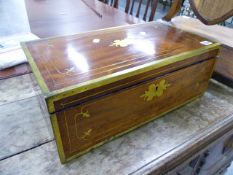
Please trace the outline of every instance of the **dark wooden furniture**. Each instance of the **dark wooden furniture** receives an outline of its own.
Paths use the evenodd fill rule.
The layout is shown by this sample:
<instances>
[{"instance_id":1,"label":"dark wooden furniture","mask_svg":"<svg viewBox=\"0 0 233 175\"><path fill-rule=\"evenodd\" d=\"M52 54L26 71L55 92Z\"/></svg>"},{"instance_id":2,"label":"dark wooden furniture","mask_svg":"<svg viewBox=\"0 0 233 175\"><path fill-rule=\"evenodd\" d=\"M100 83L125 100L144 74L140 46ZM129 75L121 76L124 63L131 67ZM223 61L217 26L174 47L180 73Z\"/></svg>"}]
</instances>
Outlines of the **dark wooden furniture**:
<instances>
[{"instance_id":1,"label":"dark wooden furniture","mask_svg":"<svg viewBox=\"0 0 233 175\"><path fill-rule=\"evenodd\" d=\"M216 0L189 0L191 7L194 12L194 13L204 24L211 25L217 24L222 22L233 16L233 1L231 0L226 0L222 1Z\"/></svg>"},{"instance_id":2,"label":"dark wooden furniture","mask_svg":"<svg viewBox=\"0 0 233 175\"><path fill-rule=\"evenodd\" d=\"M233 16L233 1L231 0L220 1L216 0L189 0L191 7L194 13L200 21L207 25L212 25L220 23ZM183 0L173 0L173 3L171 8L168 13L163 19L167 21L169 21L180 11Z\"/></svg>"},{"instance_id":3,"label":"dark wooden furniture","mask_svg":"<svg viewBox=\"0 0 233 175\"><path fill-rule=\"evenodd\" d=\"M213 78L214 78L219 81L233 88L233 48L225 45L223 45L221 49L220 53L218 57L219 58L215 67L215 72L214 70Z\"/></svg>"},{"instance_id":4,"label":"dark wooden furniture","mask_svg":"<svg viewBox=\"0 0 233 175\"><path fill-rule=\"evenodd\" d=\"M145 10L143 14L143 20L147 21L147 14L150 7L150 14L148 20L149 21L153 21L154 19L155 14L157 6L157 5L159 2L159 0L147 0L146 2L146 6ZM141 9L142 4L142 0L138 0L140 1L138 3L134 3L138 1L135 0L127 0L127 2L125 10L126 13L131 13L129 14L133 15L133 12L136 5L137 4L136 10L137 9L136 17L139 17Z\"/></svg>"},{"instance_id":5,"label":"dark wooden furniture","mask_svg":"<svg viewBox=\"0 0 233 175\"><path fill-rule=\"evenodd\" d=\"M132 24L141 22L140 20L134 17L98 1L99 0L59 0L61 1L53 0L46 0L42 1L26 0L26 5L30 27L32 32L41 38L49 37L54 36L69 35L87 31L119 26L120 25Z\"/></svg>"},{"instance_id":6,"label":"dark wooden furniture","mask_svg":"<svg viewBox=\"0 0 233 175\"><path fill-rule=\"evenodd\" d=\"M70 36L25 43L23 47L28 58L33 71L46 99L48 110L50 114L55 136L57 142L60 158L63 163L113 138L137 127L203 94L208 85L208 81L211 75L219 47L219 43L211 43L207 46L201 43L207 39L184 32L160 23L153 22L109 29Z\"/></svg>"},{"instance_id":7,"label":"dark wooden furniture","mask_svg":"<svg viewBox=\"0 0 233 175\"><path fill-rule=\"evenodd\" d=\"M181 9L182 3L183 5L183 0L173 0L172 5L168 12L163 18L163 20L167 21L171 21L171 20Z\"/></svg>"}]
</instances>

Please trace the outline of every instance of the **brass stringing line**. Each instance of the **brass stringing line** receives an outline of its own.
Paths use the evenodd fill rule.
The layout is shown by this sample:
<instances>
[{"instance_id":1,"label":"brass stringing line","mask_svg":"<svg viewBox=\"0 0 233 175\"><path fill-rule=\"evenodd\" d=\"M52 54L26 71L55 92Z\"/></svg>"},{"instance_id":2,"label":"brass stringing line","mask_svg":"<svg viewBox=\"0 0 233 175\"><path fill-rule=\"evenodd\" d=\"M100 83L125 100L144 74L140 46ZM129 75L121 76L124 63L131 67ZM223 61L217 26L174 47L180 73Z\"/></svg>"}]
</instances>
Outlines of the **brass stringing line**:
<instances>
[{"instance_id":1,"label":"brass stringing line","mask_svg":"<svg viewBox=\"0 0 233 175\"><path fill-rule=\"evenodd\" d=\"M108 66L104 66L100 68L97 68L91 70L93 71L100 70L108 67L112 67L116 65L121 64L125 62L130 62L131 60L131 62L137 59L141 59L139 58L134 58L136 59L131 59L126 61L122 61L114 64L112 64ZM65 72L61 72L55 65L51 64L51 60L50 63L50 65L53 65L53 68L59 73L65 75L63 74L70 76L75 76L85 74L87 73L78 73L68 74ZM112 69L108 69L107 71L103 71L105 72L110 71L124 67L131 65L133 64L131 63L132 64L123 65L125 66L120 66L116 68ZM142 62L147 61L155 58L156 57L153 57L143 60L144 61ZM56 85L60 85L65 84L67 83L56 83ZM143 61L138 60L140 61L134 62L134 64L137 63L139 63ZM98 72L100 73L96 73L95 75L101 74L104 72ZM165 54L162 56L165 56L169 54L169 53ZM142 54L140 55L138 56L145 56ZM55 82L53 78L50 78L54 81L52 82ZM177 49L179 49L178 47ZM166 52L165 50L164 52ZM163 54L162 52L161 54Z\"/></svg>"},{"instance_id":2,"label":"brass stringing line","mask_svg":"<svg viewBox=\"0 0 233 175\"><path fill-rule=\"evenodd\" d=\"M199 95L196 97L192 98L185 102L180 104L180 105L177 106L172 108L172 109L166 111L161 114L156 116L152 115L152 117L150 114L149 118L151 118L139 124L134 126L127 130L118 134L115 136L110 138L110 140L114 140L113 139L118 137L120 136L128 133L134 129L138 128L138 127L142 126L147 123L156 119L157 118L158 118L167 113L175 109L177 109L181 106L188 103L193 100L198 98L199 97L201 96ZM107 142L106 138L105 140L99 143L94 145L89 148L85 149L79 153L75 155L71 156L65 160L70 160L76 158L81 155L92 149L100 146L101 145L102 145Z\"/></svg>"},{"instance_id":3,"label":"brass stringing line","mask_svg":"<svg viewBox=\"0 0 233 175\"><path fill-rule=\"evenodd\" d=\"M61 104L64 108L65 106L74 102L79 101L83 99L87 98L100 94L111 90L122 86L127 85L131 83L132 83L142 80L146 77L149 77L147 76L143 76L142 78L137 80L126 83L122 85L115 86L111 88L110 88L107 90L99 91L99 92L92 95L87 96L77 99L79 100L75 100L65 103L61 103ZM156 74L155 72L155 74L151 74L150 76L152 76ZM158 74L162 72L161 70L159 73L158 71ZM148 83L147 81L146 83ZM143 85L142 83L141 85Z\"/></svg>"},{"instance_id":4,"label":"brass stringing line","mask_svg":"<svg viewBox=\"0 0 233 175\"><path fill-rule=\"evenodd\" d=\"M109 91L113 89L118 88L122 86L128 85L128 84L136 82L145 79L143 78L151 77L158 74L163 73L165 72L166 74L166 71L170 71L168 70L162 70L158 72L156 72L156 73L145 76L144 76L140 79L135 80L124 84L122 85L123 84L116 86L115 86L111 88L110 88L107 90L100 91L92 95L86 96L72 101L65 103L61 103L61 104L64 108L65 106L77 101L79 101L83 99L91 97L105 92ZM184 66L186 65L181 65L181 67ZM149 82L145 82L144 84L148 83Z\"/></svg>"},{"instance_id":5,"label":"brass stringing line","mask_svg":"<svg viewBox=\"0 0 233 175\"><path fill-rule=\"evenodd\" d=\"M100 70L105 68L114 66L120 64L125 63L123 62L128 62L133 61L137 59L140 59L138 58L133 58L135 59L131 59L126 61L122 61L118 63L112 64L108 66L104 66L100 68L97 68L91 70L93 71ZM64 75L65 74L69 76L75 76L84 74L86 73L66 74L65 72L61 72L55 65L51 63L51 59L50 61L49 59L50 65L52 65L55 70L59 73ZM122 66L119 67L117 68L107 70L110 71L120 68L125 67L133 64L131 63L132 64L129 64ZM54 83L54 85L62 85L67 83L55 83L55 80L54 79L50 77ZM171 54L169 53L165 54L163 53L166 53L166 51L163 51L160 53L165 55L162 56L168 56L166 55ZM146 60L150 60L154 58L155 57L153 57L146 59ZM143 61L137 61L138 62L133 62L135 63L139 63ZM180 47L177 48L172 51L182 48ZM101 72L99 73L94 74L97 75L102 73L104 72ZM47 70L49 70L47 67L48 66L45 66ZM48 71L49 75L51 73ZM144 56L142 53L141 56ZM144 59L143 62L144 61L145 61Z\"/></svg>"},{"instance_id":6,"label":"brass stringing line","mask_svg":"<svg viewBox=\"0 0 233 175\"><path fill-rule=\"evenodd\" d=\"M75 119L75 123L76 137L79 138L78 135L78 130L77 121L79 115L80 117L80 114L82 118L89 118L90 116L89 112L88 111L87 109L86 112L83 112L84 107L81 107L80 113L75 114L74 119Z\"/></svg>"},{"instance_id":7,"label":"brass stringing line","mask_svg":"<svg viewBox=\"0 0 233 175\"><path fill-rule=\"evenodd\" d=\"M119 33L123 31L122 29L127 26L129 29L133 29L137 27L138 25L142 25L140 24L134 24L130 25L126 25L118 27L114 27L103 29L91 31L92 32L86 32L79 34L75 34L77 35L76 38L67 39L70 41L76 40L81 38L85 38L86 34L88 36L90 36L90 33L93 32L92 33L96 31L98 33L95 33L92 35L91 36L97 36L99 34L103 34L110 33L119 29L120 27L121 31L118 31ZM58 40L62 38L65 38L61 36L59 37L52 37L48 38L40 39L40 41L43 41L51 39ZM144 24L145 25L144 28L149 27L153 27L153 26L155 22L149 22ZM73 37L76 35L70 35ZM35 64L36 64L34 60L32 60ZM47 70L49 69L45 66L45 67ZM53 66L54 66L54 64L50 64ZM107 31L106 29L107 29L109 30ZM54 67L55 69L57 68L55 67ZM48 73L50 73L49 71Z\"/></svg>"},{"instance_id":8,"label":"brass stringing line","mask_svg":"<svg viewBox=\"0 0 233 175\"><path fill-rule=\"evenodd\" d=\"M63 111L65 112L63 112L65 117L65 121L67 133L69 144L69 152L71 152L71 141L69 133L68 122L67 124L67 120L66 116L67 118L66 114L66 110Z\"/></svg>"},{"instance_id":9,"label":"brass stringing line","mask_svg":"<svg viewBox=\"0 0 233 175\"><path fill-rule=\"evenodd\" d=\"M130 64L126 65L120 67L120 66L114 69L110 69L107 71L110 71L121 68L127 66L132 65ZM56 85L62 85L67 83L56 83ZM94 75L102 74L104 72L101 72ZM137 64L140 63L140 61L136 62L133 62ZM75 76L73 75L68 75L71 76ZM73 82L75 80L71 81L73 80L70 81ZM106 70L105 72L107 72ZM148 60L149 60L149 59L148 58ZM139 65L137 65L137 66L138 66Z\"/></svg>"},{"instance_id":10,"label":"brass stringing line","mask_svg":"<svg viewBox=\"0 0 233 175\"><path fill-rule=\"evenodd\" d=\"M219 47L219 43L215 43L215 44L210 46L206 46L200 49L195 50L197 51L188 52L190 57L188 57L189 58L197 56L196 54L198 53L201 54L207 53L207 51L210 51L219 49L220 45ZM60 96L56 94L56 93L60 92L58 93L62 93L64 98L64 94L63 93L65 92L60 91L56 92L58 91L54 91L53 94L54 92L56 96L52 97L52 99L50 99L49 108L53 110L54 106L52 103L55 101L56 101L60 100ZM78 89L68 89L68 91L72 91L76 90ZM202 61L208 60L206 59L204 60L199 60L199 62ZM73 88L77 87L78 86L74 86ZM181 56L183 57L184 55L182 54ZM184 60L182 58L182 60L178 60L180 61ZM185 60L189 60L187 58ZM66 88L61 89L63 90ZM69 93L73 94L71 92ZM78 93L76 92L75 92L76 94ZM127 78L129 77L124 77ZM159 66L158 68L160 68ZM143 71L142 73L144 73ZM120 78L119 80L121 80ZM51 93L50 95L52 95ZM67 97L69 97L68 95ZM177 59L177 56L176 57Z\"/></svg>"}]
</instances>

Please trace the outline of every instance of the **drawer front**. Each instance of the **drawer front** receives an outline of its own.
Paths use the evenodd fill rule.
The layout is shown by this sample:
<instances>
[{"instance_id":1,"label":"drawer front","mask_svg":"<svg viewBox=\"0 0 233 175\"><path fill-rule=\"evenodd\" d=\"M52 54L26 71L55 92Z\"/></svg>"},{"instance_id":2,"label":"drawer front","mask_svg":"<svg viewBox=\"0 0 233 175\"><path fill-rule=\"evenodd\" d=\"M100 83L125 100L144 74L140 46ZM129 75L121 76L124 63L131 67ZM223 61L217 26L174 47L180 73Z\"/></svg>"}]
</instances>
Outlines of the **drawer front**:
<instances>
[{"instance_id":1,"label":"drawer front","mask_svg":"<svg viewBox=\"0 0 233 175\"><path fill-rule=\"evenodd\" d=\"M54 128L55 135L58 145L61 161L63 162L70 159L91 148L102 143L106 140L123 133L131 129L139 126L169 111L202 94L208 85L208 81L211 75L215 61L215 59L211 59L176 71L160 77L155 78L126 89L123 89L119 91L71 108L69 108L55 114L52 118L52 124Z\"/></svg>"}]
</instances>

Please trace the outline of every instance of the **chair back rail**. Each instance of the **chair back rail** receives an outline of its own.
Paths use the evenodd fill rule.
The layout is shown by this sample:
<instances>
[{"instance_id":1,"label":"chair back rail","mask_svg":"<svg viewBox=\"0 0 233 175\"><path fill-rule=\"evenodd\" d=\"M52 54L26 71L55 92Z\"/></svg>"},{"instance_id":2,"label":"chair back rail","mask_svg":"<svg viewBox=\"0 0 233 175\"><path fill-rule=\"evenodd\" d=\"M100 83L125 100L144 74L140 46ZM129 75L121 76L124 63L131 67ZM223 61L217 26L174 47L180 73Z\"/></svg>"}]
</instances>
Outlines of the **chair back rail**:
<instances>
[{"instance_id":1,"label":"chair back rail","mask_svg":"<svg viewBox=\"0 0 233 175\"><path fill-rule=\"evenodd\" d=\"M159 2L159 0L146 0L146 4L145 5L143 0L124 0L125 2L125 13L133 15L135 14L136 17L140 17L140 14L143 14L142 19L145 21L153 21L154 19L155 14L157 6L157 5ZM119 0L99 0L116 8L117 8L119 3ZM145 6L145 8L143 13L140 13L144 4ZM150 8L150 13L148 17L148 14Z\"/></svg>"}]
</instances>

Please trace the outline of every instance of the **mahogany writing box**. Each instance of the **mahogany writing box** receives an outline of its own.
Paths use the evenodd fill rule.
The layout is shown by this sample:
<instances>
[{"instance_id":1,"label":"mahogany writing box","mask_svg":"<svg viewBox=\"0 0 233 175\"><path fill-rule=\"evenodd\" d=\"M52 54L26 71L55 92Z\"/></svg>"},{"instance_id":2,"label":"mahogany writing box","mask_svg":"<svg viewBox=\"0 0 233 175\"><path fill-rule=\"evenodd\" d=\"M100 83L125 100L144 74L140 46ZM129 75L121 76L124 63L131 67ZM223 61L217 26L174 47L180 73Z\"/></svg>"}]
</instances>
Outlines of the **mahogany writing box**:
<instances>
[{"instance_id":1,"label":"mahogany writing box","mask_svg":"<svg viewBox=\"0 0 233 175\"><path fill-rule=\"evenodd\" d=\"M219 43L210 42L203 38L157 22L151 22L149 23L139 24L101 30L69 36L45 39L24 43L22 45L38 83L43 93L51 120L60 158L62 163L72 159L95 147L100 145L116 136L121 135L154 119L161 115L178 107L203 94L208 85L219 49Z\"/></svg>"}]
</instances>

